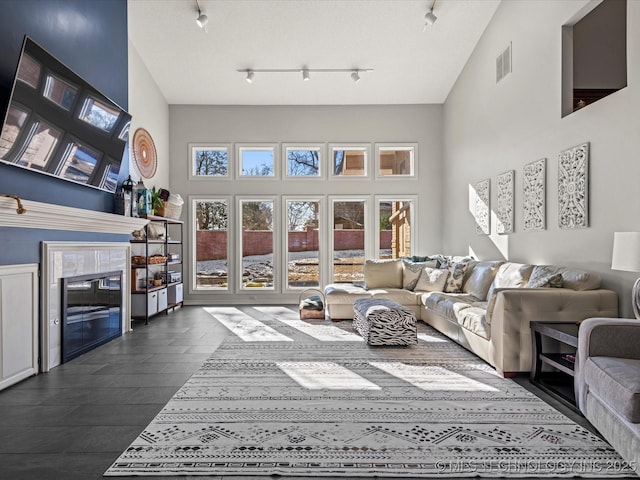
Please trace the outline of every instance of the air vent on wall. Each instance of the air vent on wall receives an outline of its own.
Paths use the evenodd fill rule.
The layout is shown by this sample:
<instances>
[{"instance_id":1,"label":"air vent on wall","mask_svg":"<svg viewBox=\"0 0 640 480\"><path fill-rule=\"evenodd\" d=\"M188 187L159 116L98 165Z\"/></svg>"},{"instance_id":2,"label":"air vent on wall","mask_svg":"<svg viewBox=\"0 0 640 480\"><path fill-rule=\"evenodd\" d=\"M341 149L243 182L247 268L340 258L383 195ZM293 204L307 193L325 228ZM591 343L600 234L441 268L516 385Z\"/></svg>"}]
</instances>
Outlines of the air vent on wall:
<instances>
[{"instance_id":1,"label":"air vent on wall","mask_svg":"<svg viewBox=\"0 0 640 480\"><path fill-rule=\"evenodd\" d=\"M511 52L511 43L509 43L508 47L497 57L496 62L496 83L500 82L500 81L512 71L511 67L512 63Z\"/></svg>"}]
</instances>

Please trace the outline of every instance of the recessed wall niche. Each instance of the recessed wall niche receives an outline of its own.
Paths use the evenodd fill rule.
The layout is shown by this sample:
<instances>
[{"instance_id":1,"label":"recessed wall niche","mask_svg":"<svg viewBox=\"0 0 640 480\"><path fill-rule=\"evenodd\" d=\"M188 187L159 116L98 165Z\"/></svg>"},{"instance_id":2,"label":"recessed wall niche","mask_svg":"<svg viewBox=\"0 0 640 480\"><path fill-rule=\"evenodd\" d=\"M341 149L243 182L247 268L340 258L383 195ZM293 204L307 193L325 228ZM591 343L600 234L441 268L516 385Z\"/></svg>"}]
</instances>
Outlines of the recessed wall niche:
<instances>
[{"instance_id":1,"label":"recessed wall niche","mask_svg":"<svg viewBox=\"0 0 640 480\"><path fill-rule=\"evenodd\" d=\"M627 0L592 0L562 28L562 117L566 116L627 86Z\"/></svg>"}]
</instances>

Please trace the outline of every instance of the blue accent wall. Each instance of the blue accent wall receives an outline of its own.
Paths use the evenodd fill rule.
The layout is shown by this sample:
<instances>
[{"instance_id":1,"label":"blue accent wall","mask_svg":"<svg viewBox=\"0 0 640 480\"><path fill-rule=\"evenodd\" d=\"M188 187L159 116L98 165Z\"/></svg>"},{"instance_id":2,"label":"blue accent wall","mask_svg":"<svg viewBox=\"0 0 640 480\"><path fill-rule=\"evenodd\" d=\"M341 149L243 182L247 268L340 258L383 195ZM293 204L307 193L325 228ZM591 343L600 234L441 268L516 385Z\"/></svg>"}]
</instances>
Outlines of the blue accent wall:
<instances>
[{"instance_id":1,"label":"blue accent wall","mask_svg":"<svg viewBox=\"0 0 640 480\"><path fill-rule=\"evenodd\" d=\"M24 36L27 35L123 108L128 109L128 65L127 0L0 0L0 115L4 118ZM112 213L114 208L113 194L9 165L0 162L0 192L16 195L26 199ZM0 265L40 262L40 242L44 240L57 241L128 241L128 236L0 227ZM128 176L128 158L124 158L120 174L120 181Z\"/></svg>"}]
</instances>

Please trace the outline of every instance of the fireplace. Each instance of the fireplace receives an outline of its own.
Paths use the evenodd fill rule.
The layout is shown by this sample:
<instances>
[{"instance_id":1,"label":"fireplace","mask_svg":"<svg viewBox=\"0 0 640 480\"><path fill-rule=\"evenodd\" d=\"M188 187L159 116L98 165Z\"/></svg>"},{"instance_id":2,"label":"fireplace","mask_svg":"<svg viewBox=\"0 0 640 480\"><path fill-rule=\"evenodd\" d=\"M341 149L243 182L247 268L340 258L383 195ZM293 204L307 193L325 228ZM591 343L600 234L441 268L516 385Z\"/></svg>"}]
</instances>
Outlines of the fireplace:
<instances>
[{"instance_id":1,"label":"fireplace","mask_svg":"<svg viewBox=\"0 0 640 480\"><path fill-rule=\"evenodd\" d=\"M66 362L103 344L121 335L123 314L122 310L122 270L61 278L62 293L61 306L62 331L61 346L61 363Z\"/></svg>"}]
</instances>

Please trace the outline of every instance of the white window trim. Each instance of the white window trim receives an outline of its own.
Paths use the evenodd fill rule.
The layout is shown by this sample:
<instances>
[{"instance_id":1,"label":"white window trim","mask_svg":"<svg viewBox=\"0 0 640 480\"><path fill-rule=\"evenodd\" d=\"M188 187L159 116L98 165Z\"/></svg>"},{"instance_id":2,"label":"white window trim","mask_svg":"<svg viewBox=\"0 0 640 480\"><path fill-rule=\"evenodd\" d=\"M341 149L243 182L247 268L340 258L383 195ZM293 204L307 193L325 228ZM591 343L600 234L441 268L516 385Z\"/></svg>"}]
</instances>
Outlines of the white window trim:
<instances>
[{"instance_id":1,"label":"white window trim","mask_svg":"<svg viewBox=\"0 0 640 480\"><path fill-rule=\"evenodd\" d=\"M235 163L234 167L236 173L235 178L238 180L258 181L273 180L280 180L280 170L281 172L279 145L278 143L235 143ZM242 158L241 151L244 150L273 150L274 168L274 174L271 176L256 176L242 175Z\"/></svg>"},{"instance_id":2,"label":"white window trim","mask_svg":"<svg viewBox=\"0 0 640 480\"><path fill-rule=\"evenodd\" d=\"M357 143L331 143L328 145L327 160L327 169L329 173L329 179L341 181L350 180L370 180L371 178L372 149L370 143ZM333 160L333 153L334 149L349 150L364 150L365 154L365 163L364 167L365 171L364 175L335 175L333 172L334 167Z\"/></svg>"},{"instance_id":3,"label":"white window trim","mask_svg":"<svg viewBox=\"0 0 640 480\"><path fill-rule=\"evenodd\" d=\"M373 219L373 212L371 208L371 195L337 196L331 195L328 197L327 214L328 222L326 235L328 250L326 257L326 263L325 267L328 277L328 283L334 283L333 259L334 255L334 237L333 233L334 229L334 203L339 202L364 202L364 217L365 221L364 248L364 259L372 258L373 248L373 243L372 236L367 233L371 227Z\"/></svg>"},{"instance_id":4,"label":"white window trim","mask_svg":"<svg viewBox=\"0 0 640 480\"><path fill-rule=\"evenodd\" d=\"M327 216L325 213L326 205L326 196L303 196L283 195L281 213L283 232L281 272L282 270L282 291L285 293L299 293L308 288L317 288L322 290L322 287L328 283L328 278L327 271L325 267L326 247L326 238ZM288 230L287 205L290 201L313 202L318 202L319 206L319 213L318 262L320 273L318 287L289 287L288 282Z\"/></svg>"},{"instance_id":5,"label":"white window trim","mask_svg":"<svg viewBox=\"0 0 640 480\"><path fill-rule=\"evenodd\" d=\"M190 246L188 255L190 271L188 286L188 290L189 294L201 295L204 294L229 295L234 293L234 280L237 276L235 271L235 263L233 259L235 255L235 246L231 236L234 231L234 209L233 198L229 196L188 195L189 213L188 233L190 237ZM196 227L197 223L195 203L202 201L221 201L227 202L228 210L227 249L227 289L200 289L196 288L196 281L197 269L196 260L197 248Z\"/></svg>"},{"instance_id":6,"label":"white window trim","mask_svg":"<svg viewBox=\"0 0 640 480\"><path fill-rule=\"evenodd\" d=\"M418 221L415 212L417 207L418 195L405 195L407 194L391 195L386 194L382 195L374 195L374 219L380 219L380 202L392 202L396 201L411 202L410 216L411 228L411 236L410 241L413 255L413 253L416 247L416 233L419 227L416 222ZM376 232L374 236L374 258L380 258L380 223L378 220L375 224Z\"/></svg>"},{"instance_id":7,"label":"white window trim","mask_svg":"<svg viewBox=\"0 0 640 480\"><path fill-rule=\"evenodd\" d=\"M407 143L400 142L396 143L375 143L375 178L382 180L397 179L395 180L418 179L418 143ZM411 173L404 175L380 175L380 151L384 149L407 150L412 151Z\"/></svg>"},{"instance_id":8,"label":"white window trim","mask_svg":"<svg viewBox=\"0 0 640 480\"><path fill-rule=\"evenodd\" d=\"M326 153L326 145L323 143L283 143L282 146L281 153L283 172L283 178L286 180L302 180L306 181L311 180L326 179L326 174L325 174L327 158ZM319 154L319 164L318 175L314 176L304 176L288 175L288 150L316 150Z\"/></svg>"},{"instance_id":9,"label":"white window trim","mask_svg":"<svg viewBox=\"0 0 640 480\"><path fill-rule=\"evenodd\" d=\"M230 143L188 143L188 156L189 160L188 165L189 171L188 179L193 180L200 181L204 180L208 181L215 180L232 180L234 177L233 173L234 169L234 158L232 144ZM218 150L226 149L227 153L227 175L222 176L195 175L195 162L194 153L196 149L205 150L203 149Z\"/></svg>"},{"instance_id":10,"label":"white window trim","mask_svg":"<svg viewBox=\"0 0 640 480\"><path fill-rule=\"evenodd\" d=\"M277 276L282 276L282 271L278 271L277 265L281 265L280 255L282 239L281 227L282 221L276 213L280 211L280 199L278 195L262 195L258 196L244 195L236 195L236 227L234 231L236 235L235 242L236 246L235 257L235 262L237 275L234 282L236 293L240 295L252 295L251 299L262 294L270 295L282 292L282 280ZM272 226L273 236L273 258L272 263L274 276L273 287L257 288L243 288L243 281L242 234L243 230L242 217L242 202L273 202L273 222Z\"/></svg>"}]
</instances>

